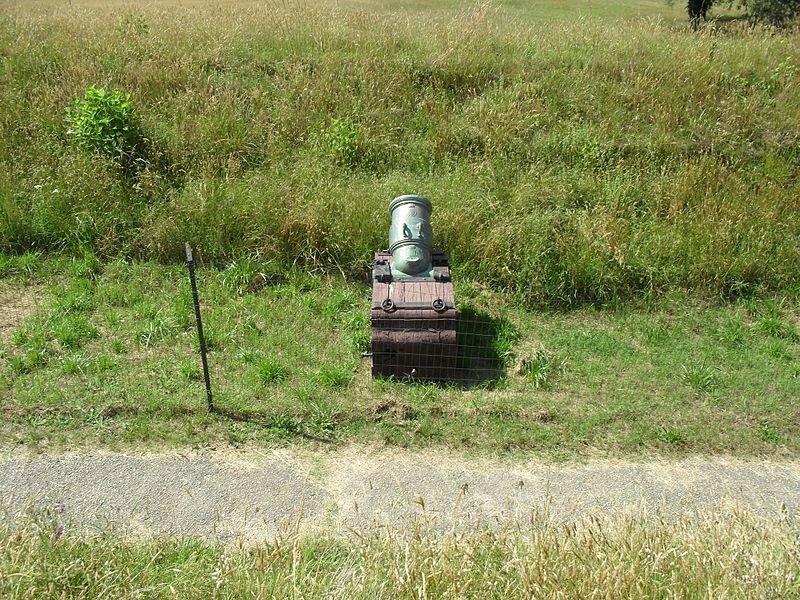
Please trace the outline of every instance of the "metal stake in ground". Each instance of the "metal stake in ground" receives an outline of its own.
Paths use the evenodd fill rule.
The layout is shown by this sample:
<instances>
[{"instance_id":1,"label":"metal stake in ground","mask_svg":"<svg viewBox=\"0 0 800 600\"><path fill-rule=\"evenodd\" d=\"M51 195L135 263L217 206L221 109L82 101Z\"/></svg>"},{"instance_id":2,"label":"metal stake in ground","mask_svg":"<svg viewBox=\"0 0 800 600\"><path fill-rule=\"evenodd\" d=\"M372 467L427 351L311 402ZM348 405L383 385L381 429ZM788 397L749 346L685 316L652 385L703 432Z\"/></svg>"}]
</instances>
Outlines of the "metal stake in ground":
<instances>
[{"instance_id":1,"label":"metal stake in ground","mask_svg":"<svg viewBox=\"0 0 800 600\"><path fill-rule=\"evenodd\" d=\"M189 273L193 298L200 350L207 396L208 408L209 412L213 412L214 408L207 358L206 346L203 331L197 287L195 273L195 264L190 244L186 241L185 246L187 265Z\"/></svg>"}]
</instances>

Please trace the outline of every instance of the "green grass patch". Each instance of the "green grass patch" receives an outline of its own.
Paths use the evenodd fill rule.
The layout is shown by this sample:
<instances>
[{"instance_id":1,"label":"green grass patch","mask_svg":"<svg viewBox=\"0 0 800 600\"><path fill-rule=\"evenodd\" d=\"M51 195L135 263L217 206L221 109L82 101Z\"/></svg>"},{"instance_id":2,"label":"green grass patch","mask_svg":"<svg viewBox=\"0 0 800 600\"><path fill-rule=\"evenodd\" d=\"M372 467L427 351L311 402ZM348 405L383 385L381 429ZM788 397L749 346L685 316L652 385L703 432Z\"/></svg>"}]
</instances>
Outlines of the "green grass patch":
<instances>
[{"instance_id":1,"label":"green grass patch","mask_svg":"<svg viewBox=\"0 0 800 600\"><path fill-rule=\"evenodd\" d=\"M800 418L800 343L794 334L800 313L796 297L720 303L702 302L678 296L606 310L529 311L507 296L456 274L456 299L467 315L491 326L487 343L498 362L495 380L471 389L422 383L372 380L370 358L361 354L369 345L369 287L340 277L316 276L294 269L249 291L231 283L231 267L198 270L212 381L218 413L207 414L186 269L146 262L112 261L86 278L69 258L42 258L26 277L41 293L36 310L0 343L0 429L7 444L37 449L234 446L366 442L405 447L447 447L494 454L532 450L550 458L667 454L795 455L800 441L793 433ZM253 273L270 268L252 258Z\"/></svg>"}]
</instances>

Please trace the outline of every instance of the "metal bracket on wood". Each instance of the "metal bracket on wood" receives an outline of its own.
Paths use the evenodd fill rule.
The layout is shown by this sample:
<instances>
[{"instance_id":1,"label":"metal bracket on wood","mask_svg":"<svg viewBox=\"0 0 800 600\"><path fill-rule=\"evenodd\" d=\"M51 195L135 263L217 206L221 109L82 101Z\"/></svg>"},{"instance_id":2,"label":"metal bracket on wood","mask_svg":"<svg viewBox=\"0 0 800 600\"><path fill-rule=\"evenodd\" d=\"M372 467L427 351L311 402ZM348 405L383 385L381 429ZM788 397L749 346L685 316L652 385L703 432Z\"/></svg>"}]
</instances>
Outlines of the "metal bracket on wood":
<instances>
[{"instance_id":1,"label":"metal bracket on wood","mask_svg":"<svg viewBox=\"0 0 800 600\"><path fill-rule=\"evenodd\" d=\"M432 310L441 313L451 309L455 309L455 305L450 302L446 302L439 297L431 302L393 302L390 298L386 298L379 306L384 312L393 312L399 310Z\"/></svg>"}]
</instances>

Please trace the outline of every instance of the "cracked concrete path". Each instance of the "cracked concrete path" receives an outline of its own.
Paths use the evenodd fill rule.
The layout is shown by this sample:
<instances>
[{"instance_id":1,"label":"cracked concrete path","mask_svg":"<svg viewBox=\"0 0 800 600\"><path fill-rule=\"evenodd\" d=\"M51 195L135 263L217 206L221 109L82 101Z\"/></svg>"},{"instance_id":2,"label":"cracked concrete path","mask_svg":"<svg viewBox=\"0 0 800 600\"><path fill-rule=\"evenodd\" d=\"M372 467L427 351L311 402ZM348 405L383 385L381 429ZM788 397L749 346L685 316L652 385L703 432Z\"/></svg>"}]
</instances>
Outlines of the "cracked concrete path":
<instances>
[{"instance_id":1,"label":"cracked concrete path","mask_svg":"<svg viewBox=\"0 0 800 600\"><path fill-rule=\"evenodd\" d=\"M363 531L382 524L401 523L422 517L437 526L493 524L513 519L522 524L543 513L565 520L588 514L660 514L666 516L690 515L723 505L737 505L766 517L796 512L800 506L800 461L769 462L695 458L672 462L633 462L607 461L569 466L527 462L461 458L439 453L418 453L351 448L329 452L277 451L265 454L203 453L142 455L97 453L0 460L0 496L14 512L30 502L63 511L63 517L89 530L113 528L134 535L168 534L204 537L225 542L238 539L252 542L273 539L285 528L302 531L355 529Z\"/></svg>"}]
</instances>

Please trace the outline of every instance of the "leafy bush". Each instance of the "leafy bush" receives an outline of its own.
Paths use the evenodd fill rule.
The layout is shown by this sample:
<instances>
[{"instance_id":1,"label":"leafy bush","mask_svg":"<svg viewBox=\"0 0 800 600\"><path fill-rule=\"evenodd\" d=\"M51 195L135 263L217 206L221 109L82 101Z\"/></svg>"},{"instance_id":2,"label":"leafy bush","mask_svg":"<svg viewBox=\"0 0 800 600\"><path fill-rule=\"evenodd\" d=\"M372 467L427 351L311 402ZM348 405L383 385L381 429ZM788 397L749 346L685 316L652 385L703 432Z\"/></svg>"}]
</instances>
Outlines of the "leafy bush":
<instances>
[{"instance_id":1,"label":"leafy bush","mask_svg":"<svg viewBox=\"0 0 800 600\"><path fill-rule=\"evenodd\" d=\"M800 0L742 0L740 5L746 8L752 20L761 23L778 26L800 14Z\"/></svg>"},{"instance_id":2,"label":"leafy bush","mask_svg":"<svg viewBox=\"0 0 800 600\"><path fill-rule=\"evenodd\" d=\"M88 88L83 98L76 99L66 109L65 121L69 124L67 135L81 148L87 151L101 153L116 159L133 158L141 142L141 138L129 94L124 94L118 90L110 92L92 85Z\"/></svg>"},{"instance_id":3,"label":"leafy bush","mask_svg":"<svg viewBox=\"0 0 800 600\"><path fill-rule=\"evenodd\" d=\"M329 127L322 133L321 140L321 146L324 151L337 165L345 167L352 167L357 164L359 152L358 143L359 132L356 126L351 119L347 118L341 119L337 118L333 118Z\"/></svg>"}]
</instances>

